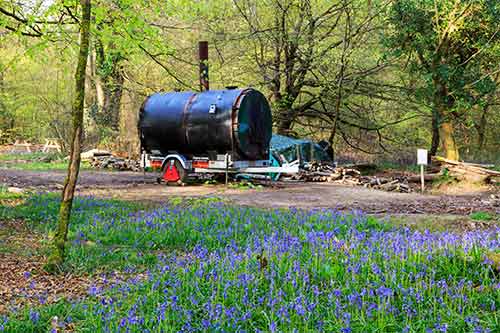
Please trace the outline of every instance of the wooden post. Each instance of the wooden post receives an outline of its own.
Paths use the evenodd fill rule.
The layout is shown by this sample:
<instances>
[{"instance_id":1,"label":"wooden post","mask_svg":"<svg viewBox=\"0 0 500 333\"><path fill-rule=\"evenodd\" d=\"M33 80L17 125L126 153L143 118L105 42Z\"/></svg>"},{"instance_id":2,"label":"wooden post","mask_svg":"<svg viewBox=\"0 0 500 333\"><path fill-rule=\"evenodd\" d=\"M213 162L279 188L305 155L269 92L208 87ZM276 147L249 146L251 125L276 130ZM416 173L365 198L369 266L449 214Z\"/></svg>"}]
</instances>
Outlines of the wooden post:
<instances>
[{"instance_id":1,"label":"wooden post","mask_svg":"<svg viewBox=\"0 0 500 333\"><path fill-rule=\"evenodd\" d=\"M420 169L421 173L421 190L423 194L425 190L425 184L424 169L424 165L422 164L420 165L421 171Z\"/></svg>"},{"instance_id":2,"label":"wooden post","mask_svg":"<svg viewBox=\"0 0 500 333\"><path fill-rule=\"evenodd\" d=\"M418 149L417 152L417 164L420 165L421 181L421 189L422 193L424 193L425 187L424 166L428 164L428 154L427 150L423 149Z\"/></svg>"}]
</instances>

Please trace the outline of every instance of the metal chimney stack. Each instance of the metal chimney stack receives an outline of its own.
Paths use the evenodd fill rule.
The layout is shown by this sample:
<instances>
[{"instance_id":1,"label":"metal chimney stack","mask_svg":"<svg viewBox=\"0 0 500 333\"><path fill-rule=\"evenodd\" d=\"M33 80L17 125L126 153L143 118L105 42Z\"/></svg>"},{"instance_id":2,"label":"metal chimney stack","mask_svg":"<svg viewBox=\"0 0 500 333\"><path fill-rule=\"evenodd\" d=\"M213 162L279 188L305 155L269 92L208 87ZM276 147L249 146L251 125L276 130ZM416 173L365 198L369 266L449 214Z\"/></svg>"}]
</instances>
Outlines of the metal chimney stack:
<instances>
[{"instance_id":1,"label":"metal chimney stack","mask_svg":"<svg viewBox=\"0 0 500 333\"><path fill-rule=\"evenodd\" d=\"M206 41L200 41L199 44L199 64L200 86L200 91L208 91L209 89L209 79L208 68L209 70L208 61L208 42Z\"/></svg>"}]
</instances>

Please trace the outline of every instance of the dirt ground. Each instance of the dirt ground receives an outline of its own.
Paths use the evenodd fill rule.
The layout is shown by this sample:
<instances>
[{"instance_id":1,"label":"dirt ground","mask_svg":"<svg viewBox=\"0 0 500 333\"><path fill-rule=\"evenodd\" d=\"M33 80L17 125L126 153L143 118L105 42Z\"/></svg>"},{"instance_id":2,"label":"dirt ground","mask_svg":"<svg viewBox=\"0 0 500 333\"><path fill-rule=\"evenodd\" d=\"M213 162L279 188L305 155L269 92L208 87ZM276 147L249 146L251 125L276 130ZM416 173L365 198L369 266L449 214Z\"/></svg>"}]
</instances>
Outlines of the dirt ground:
<instances>
[{"instance_id":1,"label":"dirt ground","mask_svg":"<svg viewBox=\"0 0 500 333\"><path fill-rule=\"evenodd\" d=\"M336 208L342 210L359 209L371 214L443 214L466 215L478 211L485 211L500 214L500 200L490 192L461 195L424 195L416 193L397 193L326 183L279 183L258 189L243 189L227 188L223 185L205 185L167 186L163 184L156 184L156 175L130 172L81 171L78 189L79 195L90 195L98 197L150 202L161 204L175 197L218 197L239 205L243 205L270 208L286 207L309 208ZM8 169L0 169L0 184L40 191L52 191L61 189L65 175L65 171L31 171Z\"/></svg>"}]
</instances>

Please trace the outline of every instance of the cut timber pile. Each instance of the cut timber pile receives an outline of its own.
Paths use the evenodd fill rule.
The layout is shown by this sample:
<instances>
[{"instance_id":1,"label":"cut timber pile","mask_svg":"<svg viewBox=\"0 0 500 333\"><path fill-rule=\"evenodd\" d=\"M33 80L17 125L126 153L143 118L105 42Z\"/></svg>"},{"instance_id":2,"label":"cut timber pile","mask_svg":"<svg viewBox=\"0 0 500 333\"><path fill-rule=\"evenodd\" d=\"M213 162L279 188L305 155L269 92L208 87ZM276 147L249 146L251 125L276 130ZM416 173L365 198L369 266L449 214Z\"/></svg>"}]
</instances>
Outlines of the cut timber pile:
<instances>
[{"instance_id":1,"label":"cut timber pile","mask_svg":"<svg viewBox=\"0 0 500 333\"><path fill-rule=\"evenodd\" d=\"M102 169L109 169L123 171L133 171L137 172L143 170L140 166L140 162L135 160L129 159L125 159L120 157L112 156L94 156L90 162L90 164L93 168Z\"/></svg>"},{"instance_id":2,"label":"cut timber pile","mask_svg":"<svg viewBox=\"0 0 500 333\"><path fill-rule=\"evenodd\" d=\"M110 152L106 151L94 150L90 151L82 154L82 159L89 160L90 164L93 168L100 169L109 169L123 171L141 171L142 169L139 161L124 158L114 155Z\"/></svg>"},{"instance_id":3,"label":"cut timber pile","mask_svg":"<svg viewBox=\"0 0 500 333\"><path fill-rule=\"evenodd\" d=\"M411 192L411 188L408 184L409 181L415 181L409 177L394 177L390 178L386 177L366 176L362 176L360 172L356 168L339 167L329 164L313 162L306 165L300 170L298 174L292 176L291 179L312 182L329 182L341 184L361 186L388 191L401 192Z\"/></svg>"},{"instance_id":4,"label":"cut timber pile","mask_svg":"<svg viewBox=\"0 0 500 333\"><path fill-rule=\"evenodd\" d=\"M479 183L490 183L494 177L500 177L500 172L498 171L488 169L479 164L461 162L450 160L437 156L432 158L433 162L441 167L441 169L448 169L448 174L460 180Z\"/></svg>"}]
</instances>

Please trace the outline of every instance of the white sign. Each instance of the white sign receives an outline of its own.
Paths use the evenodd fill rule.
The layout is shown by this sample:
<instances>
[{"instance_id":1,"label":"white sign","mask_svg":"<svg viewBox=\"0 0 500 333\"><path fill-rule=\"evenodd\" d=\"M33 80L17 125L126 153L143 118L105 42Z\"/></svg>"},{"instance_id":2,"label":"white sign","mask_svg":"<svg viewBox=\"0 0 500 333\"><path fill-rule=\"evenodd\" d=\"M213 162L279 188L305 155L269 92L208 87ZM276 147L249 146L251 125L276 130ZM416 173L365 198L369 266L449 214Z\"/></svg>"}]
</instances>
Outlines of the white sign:
<instances>
[{"instance_id":1,"label":"white sign","mask_svg":"<svg viewBox=\"0 0 500 333\"><path fill-rule=\"evenodd\" d=\"M427 165L428 163L428 153L426 149L418 149L417 152L417 164L420 165Z\"/></svg>"}]
</instances>

